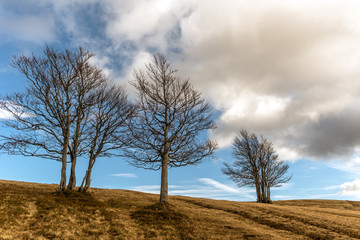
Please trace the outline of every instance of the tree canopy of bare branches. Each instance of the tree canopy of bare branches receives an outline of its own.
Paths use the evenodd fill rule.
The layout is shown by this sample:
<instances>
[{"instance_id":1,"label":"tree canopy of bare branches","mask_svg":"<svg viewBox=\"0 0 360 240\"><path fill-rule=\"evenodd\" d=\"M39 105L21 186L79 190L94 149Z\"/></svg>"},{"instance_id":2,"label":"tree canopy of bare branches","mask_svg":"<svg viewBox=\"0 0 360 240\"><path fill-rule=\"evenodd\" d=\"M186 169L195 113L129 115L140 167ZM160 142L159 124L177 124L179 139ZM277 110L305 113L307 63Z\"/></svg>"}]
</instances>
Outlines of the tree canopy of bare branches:
<instances>
[{"instance_id":1,"label":"tree canopy of bare branches","mask_svg":"<svg viewBox=\"0 0 360 240\"><path fill-rule=\"evenodd\" d=\"M11 114L12 118L3 121L4 125L15 131L11 135L1 136L4 148L11 152L28 156L34 156L56 160L62 162L60 187L61 191L66 189L66 170L69 154L71 163L71 168L68 189L74 189L76 184L75 169L77 157L86 155L91 163L85 176L86 181L85 190L90 186L90 180L91 170L97 157L110 155L112 150L119 149L123 144L125 121L133 114L134 108L127 99L126 93L122 87L111 85L100 69L88 62L93 55L81 48L76 51L66 50L62 52L46 47L43 57L28 57L23 55L14 57L11 64L27 77L28 85L25 92L8 95L1 101L0 106Z\"/></svg>"},{"instance_id":2,"label":"tree canopy of bare branches","mask_svg":"<svg viewBox=\"0 0 360 240\"><path fill-rule=\"evenodd\" d=\"M233 142L233 155L235 159L232 166L226 163L224 165L223 172L230 177L233 181L237 183L239 187L246 186L256 187L257 199L258 202L267 203L271 203L270 192L270 187L277 187L284 183L288 182L291 178L284 175L288 172L289 165L279 160L272 143L267 139L262 136L258 136L253 133L249 133L247 130L241 129L238 136L236 136Z\"/></svg>"},{"instance_id":3,"label":"tree canopy of bare branches","mask_svg":"<svg viewBox=\"0 0 360 240\"><path fill-rule=\"evenodd\" d=\"M153 55L153 61L146 65L145 71L139 70L134 72L135 80L131 83L136 88L138 95L137 112L137 116L129 122L129 130L132 136L131 146L128 147L125 154L130 158L133 165L138 167L156 170L161 169L161 179L160 202L168 202L168 167L179 167L199 162L204 158L213 154L217 144L209 139L201 141L200 134L215 127L209 107L199 91L194 90L188 79L184 81L175 75L176 70L172 70L165 56L159 53Z\"/></svg>"},{"instance_id":4,"label":"tree canopy of bare branches","mask_svg":"<svg viewBox=\"0 0 360 240\"><path fill-rule=\"evenodd\" d=\"M79 190L86 191L90 186L92 169L98 157L107 157L119 155L118 152L123 146L127 145L130 141L127 129L127 122L134 116L134 106L128 101L126 93L122 86L111 85L107 84L96 90L95 104L91 107L91 117L87 124L86 133L87 131L86 138L88 138L84 141L88 154L88 167Z\"/></svg>"},{"instance_id":5,"label":"tree canopy of bare branches","mask_svg":"<svg viewBox=\"0 0 360 240\"><path fill-rule=\"evenodd\" d=\"M108 80L99 68L89 63L89 60L93 55L79 48L79 53L74 63L71 63L76 73L76 77L73 86L75 96L73 106L74 106L71 110L72 123L70 126L70 142L68 148L68 154L70 155L71 167L69 181L67 188L72 190L75 189L76 183L76 178L75 169L78 157L88 153L86 142L89 133L87 124L91 117L91 109L96 103L97 89L102 88L102 86L107 85Z\"/></svg>"},{"instance_id":6,"label":"tree canopy of bare branches","mask_svg":"<svg viewBox=\"0 0 360 240\"><path fill-rule=\"evenodd\" d=\"M77 65L77 61L80 57L89 58L89 54L80 50L74 53L70 51L58 52L46 46L44 53L44 57L27 56L23 55L14 57L11 63L12 66L16 68L25 75L29 84L24 92L8 95L1 103L3 109L11 113L12 118L4 122L6 126L18 131L10 136L1 136L6 142L6 147L16 149L17 153L27 156L34 156L52 159L62 162L60 186L62 190L66 188L66 172L67 156L70 140L70 126L74 120L72 116L72 110L76 101L76 92L74 88L78 73L76 69Z\"/></svg>"}]
</instances>

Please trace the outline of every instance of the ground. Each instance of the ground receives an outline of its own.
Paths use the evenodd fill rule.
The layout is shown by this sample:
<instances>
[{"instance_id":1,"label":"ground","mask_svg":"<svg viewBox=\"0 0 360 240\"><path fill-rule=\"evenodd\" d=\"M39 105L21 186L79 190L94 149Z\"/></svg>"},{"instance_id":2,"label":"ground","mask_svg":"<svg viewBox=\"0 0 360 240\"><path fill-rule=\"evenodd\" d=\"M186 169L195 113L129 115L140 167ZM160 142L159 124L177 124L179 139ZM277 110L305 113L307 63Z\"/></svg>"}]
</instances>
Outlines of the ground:
<instances>
[{"instance_id":1,"label":"ground","mask_svg":"<svg viewBox=\"0 0 360 240\"><path fill-rule=\"evenodd\" d=\"M252 202L242 202L224 201L176 196L170 196L168 204L158 204L159 195L123 190L93 189L88 193L69 192L61 193L57 192L57 185L17 182L0 180L0 239L360 239L360 202L350 201L322 200L307 200L275 201L271 204L263 204Z\"/></svg>"}]
</instances>

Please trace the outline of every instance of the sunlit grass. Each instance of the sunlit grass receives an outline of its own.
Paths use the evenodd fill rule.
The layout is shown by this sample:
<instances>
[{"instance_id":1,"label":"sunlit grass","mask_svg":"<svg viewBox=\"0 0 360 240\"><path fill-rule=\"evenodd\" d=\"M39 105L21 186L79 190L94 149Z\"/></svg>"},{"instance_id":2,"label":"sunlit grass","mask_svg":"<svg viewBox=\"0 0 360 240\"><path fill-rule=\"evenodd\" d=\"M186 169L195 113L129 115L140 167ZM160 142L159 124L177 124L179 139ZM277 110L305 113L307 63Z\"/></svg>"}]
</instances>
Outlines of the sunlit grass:
<instances>
[{"instance_id":1,"label":"sunlit grass","mask_svg":"<svg viewBox=\"0 0 360 240\"><path fill-rule=\"evenodd\" d=\"M57 186L53 185L4 181L0 181L0 239L360 239L360 202L349 201L313 200L276 201L272 204L261 204L253 202L242 202L222 201L176 196L171 196L168 204L158 204L158 195L122 190L92 189L90 193L70 192L56 192Z\"/></svg>"}]
</instances>

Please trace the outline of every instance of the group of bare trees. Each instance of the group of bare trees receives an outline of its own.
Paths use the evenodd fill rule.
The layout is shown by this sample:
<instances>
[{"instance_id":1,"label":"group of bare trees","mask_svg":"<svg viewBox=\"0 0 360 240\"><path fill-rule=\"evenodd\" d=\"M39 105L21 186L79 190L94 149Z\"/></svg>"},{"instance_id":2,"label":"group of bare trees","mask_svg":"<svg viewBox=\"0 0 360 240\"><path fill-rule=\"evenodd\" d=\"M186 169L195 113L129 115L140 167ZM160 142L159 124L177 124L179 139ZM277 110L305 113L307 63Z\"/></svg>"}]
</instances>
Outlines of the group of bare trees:
<instances>
[{"instance_id":1,"label":"group of bare trees","mask_svg":"<svg viewBox=\"0 0 360 240\"><path fill-rule=\"evenodd\" d=\"M134 104L129 102L123 87L111 83L101 71L89 61L92 55L81 48L74 52L67 50L62 52L46 47L43 57L27 57L22 55L13 58L12 65L27 77L28 85L25 91L6 96L1 102L1 108L12 114L12 118L3 121L4 125L15 131L11 134L1 136L4 147L10 152L28 156L33 156L56 160L62 163L60 186L60 190L75 189L76 183L76 164L79 157L86 157L88 161L88 168L79 189L85 191L90 187L91 171L98 157L118 155L127 157L130 163L138 167L162 170L160 202L167 202L168 188L168 168L193 164L212 154L216 147L215 142L208 140L202 142L198 137L199 133L215 127L208 105L199 92L193 89L189 81L183 81L174 75L176 71L171 69L164 55L153 54L153 62L148 64L145 71L135 71L135 79L131 84L137 89L139 100ZM66 167L71 162L69 182L67 183Z\"/></svg>"},{"instance_id":2,"label":"group of bare trees","mask_svg":"<svg viewBox=\"0 0 360 240\"><path fill-rule=\"evenodd\" d=\"M102 71L89 62L93 55L81 48L76 51L66 50L62 52L46 47L43 57L28 57L23 55L14 57L10 64L26 76L28 83L25 91L12 94L5 97L1 102L1 107L11 114L11 118L4 120L3 124L13 130L11 134L1 136L5 149L12 153L20 154L26 156L33 156L56 160L62 163L60 186L60 190L75 189L76 183L76 177L75 170L78 157L82 156L87 158L89 162L87 171L79 189L86 190L90 185L91 171L97 157L115 154L112 150L121 148L125 141L125 123L134 113L134 106L128 101L123 87L111 84ZM67 162L71 163L69 182L67 183Z\"/></svg>"},{"instance_id":3,"label":"group of bare trees","mask_svg":"<svg viewBox=\"0 0 360 240\"><path fill-rule=\"evenodd\" d=\"M262 136L259 136L254 133L249 133L246 129L241 129L233 142L233 154L236 159L233 163L233 167L226 163L222 171L241 187L244 186L250 186L255 187L257 196L257 202L267 203L271 203L270 192L270 187L277 187L284 183L288 182L291 178L286 176L289 165L279 160L273 145L269 140Z\"/></svg>"},{"instance_id":4,"label":"group of bare trees","mask_svg":"<svg viewBox=\"0 0 360 240\"><path fill-rule=\"evenodd\" d=\"M21 55L13 58L11 65L24 74L28 82L27 90L6 96L0 101L0 107L10 113L12 117L1 122L7 127L13 130L11 134L1 136L2 148L10 152L27 156L33 156L56 160L62 163L60 186L60 190L74 190L76 186L76 165L79 158L87 158L88 168L78 189L85 192L90 186L92 169L98 157L120 156L125 157L133 166L161 171L161 179L160 202L168 202L168 168L195 164L214 153L217 146L216 142L199 136L204 132L215 128L214 118L211 114L211 109L200 92L194 89L189 81L180 79L170 65L165 56L161 54L153 54L153 61L145 65L145 70L134 71L134 79L130 84L136 89L138 100L134 103L130 102L123 87L113 83L97 67L90 63L92 54L80 48L76 51L59 51L46 47L43 57ZM280 161L270 141L242 129L239 136L234 139L234 155L237 159L232 168L227 163L222 171L241 186L248 185L256 187L258 202L270 202L270 188L290 180L284 176L289 166ZM67 184L67 163L71 164L69 180Z\"/></svg>"}]
</instances>

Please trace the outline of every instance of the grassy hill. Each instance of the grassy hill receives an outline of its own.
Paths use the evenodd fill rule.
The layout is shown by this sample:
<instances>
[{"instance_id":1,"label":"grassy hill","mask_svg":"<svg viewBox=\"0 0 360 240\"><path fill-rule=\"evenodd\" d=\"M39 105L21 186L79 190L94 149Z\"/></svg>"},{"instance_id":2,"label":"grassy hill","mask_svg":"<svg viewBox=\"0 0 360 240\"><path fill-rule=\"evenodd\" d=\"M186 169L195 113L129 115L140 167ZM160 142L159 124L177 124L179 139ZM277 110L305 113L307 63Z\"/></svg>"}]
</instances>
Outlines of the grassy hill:
<instances>
[{"instance_id":1,"label":"grassy hill","mask_svg":"<svg viewBox=\"0 0 360 240\"><path fill-rule=\"evenodd\" d=\"M241 202L223 201L177 196L170 197L170 204L164 206L158 205L158 195L122 190L92 189L90 194L74 193L56 193L57 185L4 181L0 181L0 239L353 239L360 239L360 202L348 201L313 200L277 201L270 205L251 202Z\"/></svg>"}]
</instances>

